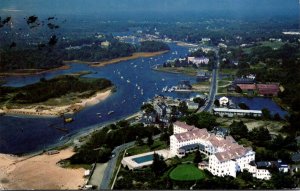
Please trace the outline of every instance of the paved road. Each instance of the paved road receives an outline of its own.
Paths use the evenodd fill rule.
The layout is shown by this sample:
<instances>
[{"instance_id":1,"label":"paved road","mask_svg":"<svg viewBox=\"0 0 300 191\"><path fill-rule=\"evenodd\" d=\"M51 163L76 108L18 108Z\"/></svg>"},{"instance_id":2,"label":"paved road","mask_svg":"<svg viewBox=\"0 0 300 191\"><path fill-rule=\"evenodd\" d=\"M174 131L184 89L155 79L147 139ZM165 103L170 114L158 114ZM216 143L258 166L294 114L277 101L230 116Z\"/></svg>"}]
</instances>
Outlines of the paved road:
<instances>
[{"instance_id":1,"label":"paved road","mask_svg":"<svg viewBox=\"0 0 300 191\"><path fill-rule=\"evenodd\" d=\"M106 169L105 169L101 185L98 187L101 189L110 189L110 184L109 186L111 179L112 181L114 170L115 172L117 160L121 152L130 147L134 145L135 143L135 141L132 142L126 143L119 146L115 148L112 152L115 153L115 157L113 158L109 161L108 162ZM156 139L160 137L160 135L155 135L157 136L153 136L153 139ZM145 142L147 138L145 138L144 140Z\"/></svg>"},{"instance_id":2,"label":"paved road","mask_svg":"<svg viewBox=\"0 0 300 191\"><path fill-rule=\"evenodd\" d=\"M205 111L211 111L213 105L215 100L215 96L217 92L217 81L218 75L219 59L219 54L218 50L213 50L216 52L217 56L217 62L213 69L212 74L211 86L208 98L204 106L200 108L198 112Z\"/></svg>"}]
</instances>

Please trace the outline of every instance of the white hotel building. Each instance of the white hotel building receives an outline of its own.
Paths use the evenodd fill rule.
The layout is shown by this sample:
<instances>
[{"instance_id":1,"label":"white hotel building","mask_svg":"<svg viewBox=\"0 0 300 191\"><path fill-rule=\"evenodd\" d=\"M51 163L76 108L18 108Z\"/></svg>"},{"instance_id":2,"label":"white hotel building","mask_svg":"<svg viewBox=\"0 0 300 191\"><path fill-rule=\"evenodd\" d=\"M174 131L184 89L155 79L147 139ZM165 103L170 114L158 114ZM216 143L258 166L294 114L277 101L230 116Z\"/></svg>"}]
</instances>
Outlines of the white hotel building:
<instances>
[{"instance_id":1,"label":"white hotel building","mask_svg":"<svg viewBox=\"0 0 300 191\"><path fill-rule=\"evenodd\" d=\"M182 122L177 121L173 124L174 128L174 134L170 138L170 151L174 154L180 157L185 155L185 153L199 149L203 153L207 155L209 159L207 170L209 170L213 175L220 176L230 175L231 176L236 177L237 172L246 169L254 175L252 176L262 179L270 179L270 174L268 170L262 169L257 169L256 166L252 166L249 164L251 161L255 161L255 153L251 147L244 147L236 142L231 136L222 137L209 132L205 129L199 129L194 126L190 126Z\"/></svg>"}]
</instances>

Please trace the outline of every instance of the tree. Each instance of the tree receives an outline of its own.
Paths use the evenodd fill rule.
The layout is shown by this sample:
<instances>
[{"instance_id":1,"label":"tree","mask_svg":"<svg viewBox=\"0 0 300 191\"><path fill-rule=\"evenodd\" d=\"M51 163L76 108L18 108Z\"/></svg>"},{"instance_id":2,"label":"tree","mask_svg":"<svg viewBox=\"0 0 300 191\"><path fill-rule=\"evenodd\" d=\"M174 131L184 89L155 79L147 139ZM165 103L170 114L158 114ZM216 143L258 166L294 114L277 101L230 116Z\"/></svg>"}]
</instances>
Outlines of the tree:
<instances>
[{"instance_id":1,"label":"tree","mask_svg":"<svg viewBox=\"0 0 300 191\"><path fill-rule=\"evenodd\" d=\"M255 129L251 129L253 130L249 132L249 139L253 141L255 143L259 145L265 145L263 144L270 140L271 140L271 136L268 129L266 128L253 128Z\"/></svg>"},{"instance_id":2,"label":"tree","mask_svg":"<svg viewBox=\"0 0 300 191\"><path fill-rule=\"evenodd\" d=\"M279 121L281 120L281 115L280 117L279 113L276 113L274 116L274 120Z\"/></svg>"},{"instance_id":3,"label":"tree","mask_svg":"<svg viewBox=\"0 0 300 191\"><path fill-rule=\"evenodd\" d=\"M151 168L155 175L157 176L163 173L167 167L167 165L164 160L163 156L161 156L156 153L154 153L153 158L153 162L151 166Z\"/></svg>"},{"instance_id":4,"label":"tree","mask_svg":"<svg viewBox=\"0 0 300 191\"><path fill-rule=\"evenodd\" d=\"M155 111L153 106L152 105L147 103L148 104L145 104L141 106L141 110L142 110L147 114L149 114Z\"/></svg>"},{"instance_id":5,"label":"tree","mask_svg":"<svg viewBox=\"0 0 300 191\"><path fill-rule=\"evenodd\" d=\"M186 114L188 110L188 107L185 101L183 101L179 103L178 109L182 114Z\"/></svg>"},{"instance_id":6,"label":"tree","mask_svg":"<svg viewBox=\"0 0 300 191\"><path fill-rule=\"evenodd\" d=\"M147 144L148 146L152 146L154 142L154 141L151 135L149 136L148 136L147 140Z\"/></svg>"},{"instance_id":7,"label":"tree","mask_svg":"<svg viewBox=\"0 0 300 191\"><path fill-rule=\"evenodd\" d=\"M136 145L140 146L145 144L143 140L140 136L138 136L136 141Z\"/></svg>"},{"instance_id":8,"label":"tree","mask_svg":"<svg viewBox=\"0 0 300 191\"><path fill-rule=\"evenodd\" d=\"M201 154L199 150L198 149L195 153L195 156L193 162L196 164L200 163L201 161L202 163L202 158Z\"/></svg>"},{"instance_id":9,"label":"tree","mask_svg":"<svg viewBox=\"0 0 300 191\"><path fill-rule=\"evenodd\" d=\"M267 108L263 108L262 111L262 115L264 119L270 119L271 118L271 114L269 110Z\"/></svg>"},{"instance_id":10,"label":"tree","mask_svg":"<svg viewBox=\"0 0 300 191\"><path fill-rule=\"evenodd\" d=\"M295 180L291 177L289 173L278 172L274 172L276 173L273 173L271 177L271 181L275 188L277 189L290 188L294 188L296 187Z\"/></svg>"},{"instance_id":11,"label":"tree","mask_svg":"<svg viewBox=\"0 0 300 191\"><path fill-rule=\"evenodd\" d=\"M220 107L220 103L218 99L215 99L214 104L216 107Z\"/></svg>"},{"instance_id":12,"label":"tree","mask_svg":"<svg viewBox=\"0 0 300 191\"><path fill-rule=\"evenodd\" d=\"M247 169L243 170L243 172L242 172L237 176L239 177L245 181L248 182L248 183L253 181L253 177L251 173L247 170L245 170Z\"/></svg>"},{"instance_id":13,"label":"tree","mask_svg":"<svg viewBox=\"0 0 300 191\"><path fill-rule=\"evenodd\" d=\"M239 103L238 105L241 109L245 110L249 110L250 109L249 106L244 103Z\"/></svg>"},{"instance_id":14,"label":"tree","mask_svg":"<svg viewBox=\"0 0 300 191\"><path fill-rule=\"evenodd\" d=\"M198 107L200 108L201 107L205 104L206 101L203 99L199 97L197 97L192 100L196 103L198 103Z\"/></svg>"},{"instance_id":15,"label":"tree","mask_svg":"<svg viewBox=\"0 0 300 191\"><path fill-rule=\"evenodd\" d=\"M248 130L247 126L242 122L244 121L238 121L240 122L234 121L233 122L229 127L230 131L230 133L236 140L240 140L242 138L247 138L248 134Z\"/></svg>"}]
</instances>

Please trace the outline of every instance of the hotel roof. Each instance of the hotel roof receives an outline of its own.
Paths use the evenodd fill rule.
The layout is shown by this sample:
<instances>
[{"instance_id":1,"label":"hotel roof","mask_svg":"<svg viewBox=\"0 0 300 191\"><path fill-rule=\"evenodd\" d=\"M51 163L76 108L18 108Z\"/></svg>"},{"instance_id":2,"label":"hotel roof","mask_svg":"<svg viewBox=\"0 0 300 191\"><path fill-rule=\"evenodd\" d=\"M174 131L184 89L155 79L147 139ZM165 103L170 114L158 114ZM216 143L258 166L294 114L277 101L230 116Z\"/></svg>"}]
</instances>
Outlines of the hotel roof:
<instances>
[{"instance_id":1,"label":"hotel roof","mask_svg":"<svg viewBox=\"0 0 300 191\"><path fill-rule=\"evenodd\" d=\"M180 127L189 131L193 130L193 129L197 127L193 126L191 126L185 123L186 122L177 121L174 123L172 124Z\"/></svg>"}]
</instances>

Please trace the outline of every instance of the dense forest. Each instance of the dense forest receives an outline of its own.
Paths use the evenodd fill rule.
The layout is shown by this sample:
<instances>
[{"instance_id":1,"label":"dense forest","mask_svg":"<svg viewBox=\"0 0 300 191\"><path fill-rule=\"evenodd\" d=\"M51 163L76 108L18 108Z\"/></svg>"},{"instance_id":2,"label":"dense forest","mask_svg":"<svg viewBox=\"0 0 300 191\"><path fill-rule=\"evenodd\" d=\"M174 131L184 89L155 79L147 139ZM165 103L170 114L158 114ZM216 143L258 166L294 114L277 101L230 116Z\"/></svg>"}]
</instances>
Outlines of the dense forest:
<instances>
[{"instance_id":1,"label":"dense forest","mask_svg":"<svg viewBox=\"0 0 300 191\"><path fill-rule=\"evenodd\" d=\"M142 52L154 52L168 50L170 49L168 45L162 42L156 41L143 41L138 48L139 51Z\"/></svg>"},{"instance_id":2,"label":"dense forest","mask_svg":"<svg viewBox=\"0 0 300 191\"><path fill-rule=\"evenodd\" d=\"M58 98L65 95L72 93L81 93L86 92L85 97L93 95L97 91L99 91L112 86L112 83L108 80L100 78L101 79L95 79L83 78L71 76L60 76L49 80L41 79L38 83L21 87L0 87L0 102L11 102L21 104L26 104L37 103L46 101L51 98Z\"/></svg>"}]
</instances>

